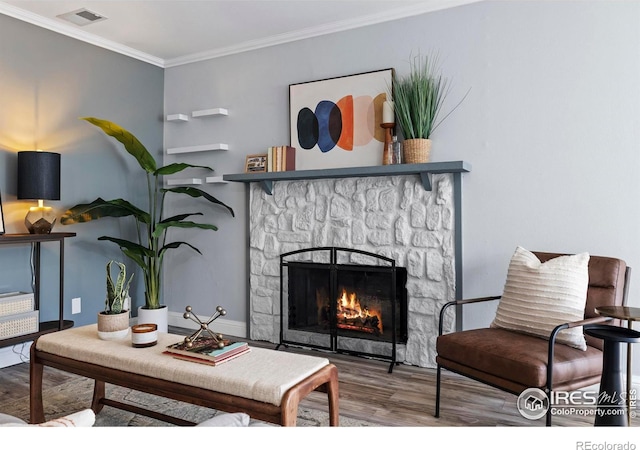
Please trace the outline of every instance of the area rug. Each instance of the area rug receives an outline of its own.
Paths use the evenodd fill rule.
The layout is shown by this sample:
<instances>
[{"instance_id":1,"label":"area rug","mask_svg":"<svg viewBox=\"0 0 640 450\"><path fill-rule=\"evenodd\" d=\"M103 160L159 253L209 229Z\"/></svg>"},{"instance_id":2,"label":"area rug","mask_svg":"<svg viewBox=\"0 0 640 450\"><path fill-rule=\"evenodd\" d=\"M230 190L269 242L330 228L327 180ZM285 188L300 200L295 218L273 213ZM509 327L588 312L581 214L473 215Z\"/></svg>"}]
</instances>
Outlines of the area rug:
<instances>
[{"instance_id":1,"label":"area rug","mask_svg":"<svg viewBox=\"0 0 640 450\"><path fill-rule=\"evenodd\" d=\"M108 398L166 414L193 422L198 423L222 413L215 410L165 398L117 386L106 384ZM93 389L93 381L85 378L77 378L43 390L44 408L46 420L60 417L90 407ZM96 416L95 427L165 427L173 425L152 418L107 406ZM329 416L326 412L301 406L298 412L297 427L317 427L329 425ZM20 418L29 421L29 398L25 397L15 400L5 401L0 399L0 411ZM372 423L347 417L340 416L340 427L347 427L378 426ZM262 424L264 423L252 419L253 424Z\"/></svg>"}]
</instances>

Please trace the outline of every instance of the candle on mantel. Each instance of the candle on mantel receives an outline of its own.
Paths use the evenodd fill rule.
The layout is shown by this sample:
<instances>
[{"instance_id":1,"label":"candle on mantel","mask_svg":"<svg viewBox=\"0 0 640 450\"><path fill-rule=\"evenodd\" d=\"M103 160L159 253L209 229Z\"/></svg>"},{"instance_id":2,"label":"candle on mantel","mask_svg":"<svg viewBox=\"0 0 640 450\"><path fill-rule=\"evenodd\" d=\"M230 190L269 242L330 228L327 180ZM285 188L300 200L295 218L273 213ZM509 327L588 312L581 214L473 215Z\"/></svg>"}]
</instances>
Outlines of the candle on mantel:
<instances>
[{"instance_id":1,"label":"candle on mantel","mask_svg":"<svg viewBox=\"0 0 640 450\"><path fill-rule=\"evenodd\" d=\"M389 101L384 101L382 107L382 122L385 123L394 123L394 107L393 102Z\"/></svg>"}]
</instances>

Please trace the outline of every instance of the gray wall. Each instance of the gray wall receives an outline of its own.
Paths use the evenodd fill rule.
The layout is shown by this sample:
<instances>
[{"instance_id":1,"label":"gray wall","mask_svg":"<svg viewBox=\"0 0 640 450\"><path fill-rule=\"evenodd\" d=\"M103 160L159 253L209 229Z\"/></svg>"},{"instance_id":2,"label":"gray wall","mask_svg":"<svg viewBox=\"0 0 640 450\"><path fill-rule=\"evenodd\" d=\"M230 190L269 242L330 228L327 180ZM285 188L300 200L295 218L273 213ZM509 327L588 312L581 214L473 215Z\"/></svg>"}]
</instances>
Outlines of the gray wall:
<instances>
[{"instance_id":1,"label":"gray wall","mask_svg":"<svg viewBox=\"0 0 640 450\"><path fill-rule=\"evenodd\" d=\"M288 143L288 84L393 67L401 74L407 72L409 55L434 50L441 53L443 72L453 78L450 106L471 89L464 103L433 135L432 161L463 160L472 163L473 171L463 176L464 295L468 297L501 294L509 259L517 245L534 250L580 252L624 258L631 266L640 266L640 207L637 168L640 164L638 148L640 93L640 43L637 21L640 11L640 2L492 2L473 4L392 22L207 61L166 69L165 94L167 114L211 107L229 107L230 117L214 119L206 125L193 123L165 126L165 139L168 147L221 141L230 143L231 151L191 155L192 160L213 165L219 173L242 173L245 154L264 152L268 146ZM246 320L245 193L243 185L233 183L219 187L206 187L236 208L237 218L216 217L220 231L197 239L205 259L181 257L175 264L183 270L166 274L171 311L181 310L187 301L207 312L220 303L228 309L231 320ZM465 308L464 328L483 326L491 322L496 306ZM631 283L630 305L639 305L640 283ZM635 372L640 374L640 360L636 357Z\"/></svg>"},{"instance_id":2,"label":"gray wall","mask_svg":"<svg viewBox=\"0 0 640 450\"><path fill-rule=\"evenodd\" d=\"M139 176L142 172L133 158L124 152L119 144L78 117L95 116L112 120L135 133L161 161L163 96L163 69L0 15L0 185L7 233L26 233L23 221L28 207L36 204L16 199L16 151L39 149L61 153L62 177L61 200L49 203L60 214L76 203L91 201L100 196L106 199L122 197L142 206L146 203L145 185ZM74 320L77 325L96 323L96 313L103 308L106 294L104 268L109 259L123 260L122 254L114 244L96 241L100 235L131 236L133 224L124 220L106 219L102 221L72 226L55 225L54 231L77 232L77 236L68 240L65 249L65 318ZM30 290L29 246L2 246L0 250L0 291ZM58 285L58 245L43 243L42 319L57 319ZM142 279L138 273L133 293L137 305L143 300ZM82 314L71 315L71 300L74 296L82 299ZM124 259L133 271L135 265Z\"/></svg>"}]
</instances>

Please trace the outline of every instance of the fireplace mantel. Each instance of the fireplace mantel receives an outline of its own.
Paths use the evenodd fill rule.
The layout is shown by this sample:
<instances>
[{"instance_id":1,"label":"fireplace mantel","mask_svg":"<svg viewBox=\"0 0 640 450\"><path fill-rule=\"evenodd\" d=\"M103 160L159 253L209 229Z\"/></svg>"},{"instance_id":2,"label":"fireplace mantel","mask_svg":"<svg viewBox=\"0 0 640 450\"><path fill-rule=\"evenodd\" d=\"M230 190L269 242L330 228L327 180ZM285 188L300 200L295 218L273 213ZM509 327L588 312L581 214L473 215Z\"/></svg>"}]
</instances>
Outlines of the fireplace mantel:
<instances>
[{"instance_id":1,"label":"fireplace mantel","mask_svg":"<svg viewBox=\"0 0 640 450\"><path fill-rule=\"evenodd\" d=\"M357 167L351 167L330 169L256 173L230 174L223 175L223 180L228 181L248 183L260 183L263 189L267 194L271 195L273 191L273 181L280 181L308 180L317 179L346 178L373 177L416 174L420 176L423 187L427 192L432 190L430 174L445 173L457 173L468 172L472 169L469 163L462 161L453 161L449 162L435 162L416 164L405 164Z\"/></svg>"}]
</instances>

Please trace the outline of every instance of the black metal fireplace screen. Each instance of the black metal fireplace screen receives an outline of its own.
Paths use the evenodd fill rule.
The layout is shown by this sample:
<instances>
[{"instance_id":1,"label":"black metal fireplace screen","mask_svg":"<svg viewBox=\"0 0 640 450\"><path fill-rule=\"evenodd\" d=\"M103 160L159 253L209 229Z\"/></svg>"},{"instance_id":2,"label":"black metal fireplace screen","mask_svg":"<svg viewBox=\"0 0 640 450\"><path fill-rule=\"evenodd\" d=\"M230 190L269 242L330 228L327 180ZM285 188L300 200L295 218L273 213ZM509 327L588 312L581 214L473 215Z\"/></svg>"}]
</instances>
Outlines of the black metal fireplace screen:
<instances>
[{"instance_id":1,"label":"black metal fireplace screen","mask_svg":"<svg viewBox=\"0 0 640 450\"><path fill-rule=\"evenodd\" d=\"M406 269L396 265L393 259L360 250L332 247L321 247L294 251L280 255L280 345L294 344L337 352L387 359L391 361L389 373L396 362L397 344L404 344L407 340L407 318ZM370 341L370 345L357 344L358 340ZM353 263L356 259L367 263Z\"/></svg>"}]
</instances>

